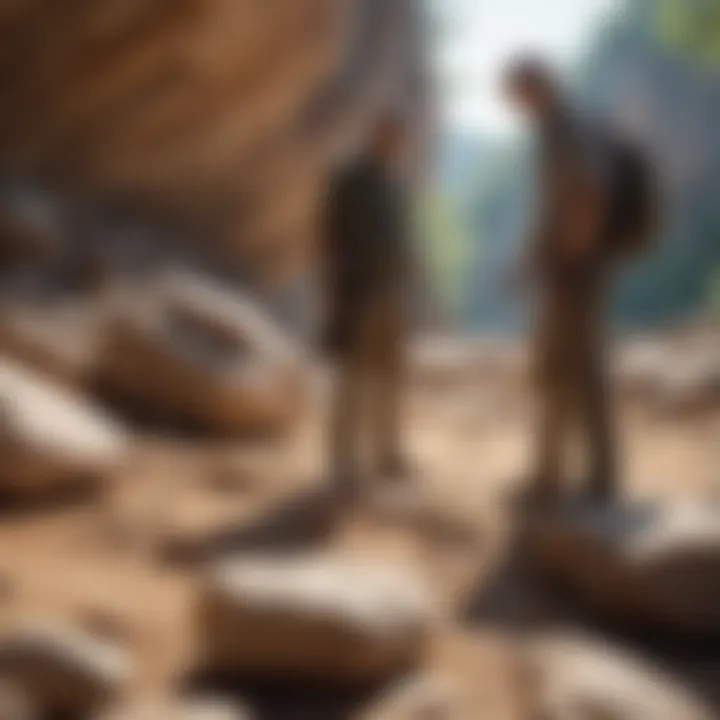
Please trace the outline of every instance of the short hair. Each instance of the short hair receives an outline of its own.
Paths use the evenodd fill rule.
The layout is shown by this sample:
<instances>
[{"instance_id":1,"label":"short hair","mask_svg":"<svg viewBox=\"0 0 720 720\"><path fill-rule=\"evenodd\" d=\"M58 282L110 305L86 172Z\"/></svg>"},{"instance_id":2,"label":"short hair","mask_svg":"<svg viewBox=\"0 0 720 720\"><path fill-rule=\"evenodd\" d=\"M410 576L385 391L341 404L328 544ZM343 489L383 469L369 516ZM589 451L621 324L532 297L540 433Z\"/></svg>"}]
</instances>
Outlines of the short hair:
<instances>
[{"instance_id":1,"label":"short hair","mask_svg":"<svg viewBox=\"0 0 720 720\"><path fill-rule=\"evenodd\" d=\"M511 92L520 92L539 89L555 92L558 86L557 74L549 64L541 58L532 56L523 56L512 61L508 66L504 75L504 87Z\"/></svg>"}]
</instances>

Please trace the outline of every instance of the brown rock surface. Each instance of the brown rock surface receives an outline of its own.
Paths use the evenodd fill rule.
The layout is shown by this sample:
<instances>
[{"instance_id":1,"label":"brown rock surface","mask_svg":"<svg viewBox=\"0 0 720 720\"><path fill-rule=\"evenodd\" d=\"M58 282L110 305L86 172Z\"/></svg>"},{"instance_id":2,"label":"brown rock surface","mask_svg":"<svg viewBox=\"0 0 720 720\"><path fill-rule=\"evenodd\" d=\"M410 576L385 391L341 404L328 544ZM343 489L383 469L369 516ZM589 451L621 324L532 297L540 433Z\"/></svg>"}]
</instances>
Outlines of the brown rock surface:
<instances>
[{"instance_id":1,"label":"brown rock surface","mask_svg":"<svg viewBox=\"0 0 720 720\"><path fill-rule=\"evenodd\" d=\"M99 352L97 374L101 385L111 396L149 416L222 435L271 434L287 430L301 408L304 387L303 362L300 351L250 299L237 296L195 276L172 273L145 292L139 292L108 326L105 346Z\"/></svg>"},{"instance_id":2,"label":"brown rock surface","mask_svg":"<svg viewBox=\"0 0 720 720\"><path fill-rule=\"evenodd\" d=\"M202 588L199 615L203 670L211 674L270 679L308 679L365 683L380 681L419 662L434 619L433 607L427 591L408 570L396 565L356 558L290 557L284 558L252 558L222 563L209 574Z\"/></svg>"},{"instance_id":3,"label":"brown rock surface","mask_svg":"<svg viewBox=\"0 0 720 720\"><path fill-rule=\"evenodd\" d=\"M89 304L81 305L72 303L49 308L36 308L17 306L6 306L0 313L0 350L11 358L51 377L55 380L75 388L84 386L93 375L98 343L102 330L102 322L96 309Z\"/></svg>"},{"instance_id":4,"label":"brown rock surface","mask_svg":"<svg viewBox=\"0 0 720 720\"><path fill-rule=\"evenodd\" d=\"M7 171L58 189L61 195L153 215L198 238L195 247L222 262L257 271L283 273L311 254L316 210L330 164L351 144L370 114L386 102L404 100L419 136L424 132L426 90L418 5L408 0L281 0L247 3L224 0L127 0L79 1L62 7L52 0L3 3L0 13L0 78L4 91L0 107L0 162Z\"/></svg>"},{"instance_id":5,"label":"brown rock surface","mask_svg":"<svg viewBox=\"0 0 720 720\"><path fill-rule=\"evenodd\" d=\"M0 720L38 720L38 716L35 705L32 702L27 693L10 683L6 682L0 682Z\"/></svg>"},{"instance_id":6,"label":"brown rock surface","mask_svg":"<svg viewBox=\"0 0 720 720\"><path fill-rule=\"evenodd\" d=\"M67 715L71 717L85 717L101 708L118 694L128 682L131 670L130 661L126 654L120 649L62 625L34 623L19 628L0 637L0 674L28 696L44 716Z\"/></svg>"},{"instance_id":7,"label":"brown rock surface","mask_svg":"<svg viewBox=\"0 0 720 720\"><path fill-rule=\"evenodd\" d=\"M1 487L7 492L30 493L34 491L51 490L80 481L100 480L119 463L128 447L127 434L101 411L77 395L54 384L51 380L6 361L0 364L0 443L3 459L0 469Z\"/></svg>"},{"instance_id":8,"label":"brown rock surface","mask_svg":"<svg viewBox=\"0 0 720 720\"><path fill-rule=\"evenodd\" d=\"M203 580L196 565L163 565L155 551L155 534L177 518L208 533L226 526L260 525L304 491L328 485L324 470L325 405L318 393L294 436L266 443L200 443L187 439L145 436L104 502L6 515L0 523L0 574L11 591L0 596L0 627L14 628L17 614L58 617L64 622L121 638L138 666L127 700L133 707L147 697L173 698L197 664L197 602ZM514 671L516 641L524 639L525 625L512 626L512 618L524 615L511 607L518 597L505 594L506 612L496 614L487 599L507 561L505 538L514 530L505 500L512 480L521 477L533 447L528 414L494 414L488 423L471 424L461 433L454 418L458 396L472 403L480 399L474 381L460 376L447 393L410 386L407 408L407 447L419 471L418 483L446 518L476 527L478 543L447 542L442 533L428 532L417 523L384 516L371 506L336 514L333 531L322 539L321 551L344 557L370 557L379 564L417 568L446 610L420 664L419 673L449 679L458 695L451 720L528 720L517 698L522 689ZM623 439L629 463L623 486L631 498L656 498L673 508L688 498L708 497L717 479L717 412L686 422L657 423L632 408L623 417ZM304 685L294 693L289 683L274 687L269 699L250 681L237 688L241 706L244 698L259 718L331 720L357 717L381 696L343 699L337 682L325 682L313 695ZM674 644L669 649L645 647L657 660L679 665L687 677L710 695L720 687L717 657L673 657ZM213 480L221 468L246 469L252 480L238 493L218 492ZM566 609L531 607L532 619L577 620ZM283 543L282 552L305 553L318 548L316 539L303 542L302 532L289 548ZM242 544L243 553L268 552L264 537ZM137 542L115 542L115 528L140 535ZM202 691L223 694L232 688L202 687Z\"/></svg>"},{"instance_id":9,"label":"brown rock surface","mask_svg":"<svg viewBox=\"0 0 720 720\"><path fill-rule=\"evenodd\" d=\"M693 692L671 673L661 670L642 659L603 642L573 637L551 637L532 643L527 651L528 667L535 686L536 717L553 720L710 720L716 716Z\"/></svg>"},{"instance_id":10,"label":"brown rock surface","mask_svg":"<svg viewBox=\"0 0 720 720\"><path fill-rule=\"evenodd\" d=\"M720 511L713 506L621 507L604 508L577 505L546 512L532 522L530 547L538 567L574 592L593 609L636 627L647 627L674 632L689 632L704 635L720 633Z\"/></svg>"}]
</instances>

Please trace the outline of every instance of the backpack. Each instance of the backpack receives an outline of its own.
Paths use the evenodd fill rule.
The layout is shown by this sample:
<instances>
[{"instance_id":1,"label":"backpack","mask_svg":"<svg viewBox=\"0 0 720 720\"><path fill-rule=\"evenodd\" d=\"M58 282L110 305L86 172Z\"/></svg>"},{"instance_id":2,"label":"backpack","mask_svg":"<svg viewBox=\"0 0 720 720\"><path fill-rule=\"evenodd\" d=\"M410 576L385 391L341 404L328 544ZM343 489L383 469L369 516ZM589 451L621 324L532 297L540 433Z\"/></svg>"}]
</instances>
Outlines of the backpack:
<instances>
[{"instance_id":1,"label":"backpack","mask_svg":"<svg viewBox=\"0 0 720 720\"><path fill-rule=\"evenodd\" d=\"M646 155L635 145L625 139L613 138L610 146L611 154L610 169L608 225L605 238L614 256L621 258L629 258L646 252L652 244L658 229L658 190L654 171Z\"/></svg>"}]
</instances>

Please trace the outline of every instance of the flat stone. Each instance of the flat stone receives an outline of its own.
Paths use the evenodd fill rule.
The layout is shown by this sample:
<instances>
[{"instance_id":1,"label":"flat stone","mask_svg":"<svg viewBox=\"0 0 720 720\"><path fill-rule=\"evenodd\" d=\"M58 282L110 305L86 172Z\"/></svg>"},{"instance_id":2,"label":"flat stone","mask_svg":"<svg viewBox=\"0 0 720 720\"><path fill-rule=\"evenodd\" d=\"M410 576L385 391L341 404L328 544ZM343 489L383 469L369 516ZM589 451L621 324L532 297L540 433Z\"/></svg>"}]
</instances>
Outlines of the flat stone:
<instances>
[{"instance_id":1,"label":"flat stone","mask_svg":"<svg viewBox=\"0 0 720 720\"><path fill-rule=\"evenodd\" d=\"M528 644L524 658L526 677L530 682L530 701L535 717L551 720L710 720L717 715L679 679L669 672L659 668L641 658L599 641L573 636L538 638Z\"/></svg>"},{"instance_id":2,"label":"flat stone","mask_svg":"<svg viewBox=\"0 0 720 720\"><path fill-rule=\"evenodd\" d=\"M531 520L529 549L536 566L545 574L560 582L591 608L611 619L657 630L705 635L720 633L720 509L709 506L679 506L656 508L650 506L608 507L570 504L536 516Z\"/></svg>"},{"instance_id":3,"label":"flat stone","mask_svg":"<svg viewBox=\"0 0 720 720\"><path fill-rule=\"evenodd\" d=\"M154 420L181 425L218 435L277 434L289 429L301 408L304 392L304 375L300 352L250 299L234 294L196 276L172 272L154 287L142 292L117 310L108 330L106 343L99 353L98 374L101 387L113 399Z\"/></svg>"},{"instance_id":4,"label":"flat stone","mask_svg":"<svg viewBox=\"0 0 720 720\"><path fill-rule=\"evenodd\" d=\"M25 492L35 489L51 488L74 482L79 478L100 478L117 466L127 450L128 438L125 432L103 412L75 393L59 386L49 379L8 361L2 361L0 365L0 447L3 459L0 469L0 487L5 490Z\"/></svg>"},{"instance_id":5,"label":"flat stone","mask_svg":"<svg viewBox=\"0 0 720 720\"><path fill-rule=\"evenodd\" d=\"M203 585L199 608L203 670L212 674L260 677L266 679L305 678L325 681L370 682L382 680L417 663L420 658L434 619L434 606L423 584L406 568L358 558L335 558L314 555L305 557L258 557L221 563L208 574Z\"/></svg>"},{"instance_id":6,"label":"flat stone","mask_svg":"<svg viewBox=\"0 0 720 720\"><path fill-rule=\"evenodd\" d=\"M131 670L130 658L122 649L74 629L59 625L38 623L23 626L0 637L0 676L8 680L11 685L28 696L42 714L61 714L84 717L99 710L118 695L128 682Z\"/></svg>"}]
</instances>

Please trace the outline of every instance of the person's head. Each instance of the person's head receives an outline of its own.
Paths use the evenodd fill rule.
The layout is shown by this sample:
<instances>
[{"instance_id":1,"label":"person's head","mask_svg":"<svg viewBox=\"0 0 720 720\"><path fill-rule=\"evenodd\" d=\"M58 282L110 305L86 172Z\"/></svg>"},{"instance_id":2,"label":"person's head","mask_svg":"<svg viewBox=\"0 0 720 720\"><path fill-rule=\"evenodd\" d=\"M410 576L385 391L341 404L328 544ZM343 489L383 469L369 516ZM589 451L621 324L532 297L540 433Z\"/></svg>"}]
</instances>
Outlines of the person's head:
<instances>
[{"instance_id":1,"label":"person's head","mask_svg":"<svg viewBox=\"0 0 720 720\"><path fill-rule=\"evenodd\" d=\"M398 114L388 112L378 117L371 126L366 140L365 151L366 155L375 162L385 167L395 167L402 163L407 147L407 129L404 119Z\"/></svg>"},{"instance_id":2,"label":"person's head","mask_svg":"<svg viewBox=\"0 0 720 720\"><path fill-rule=\"evenodd\" d=\"M552 112L559 102L561 93L559 82L553 70L541 60L536 58L524 57L513 62L508 68L504 77L504 91L509 101L524 115L532 120L537 120Z\"/></svg>"}]
</instances>

